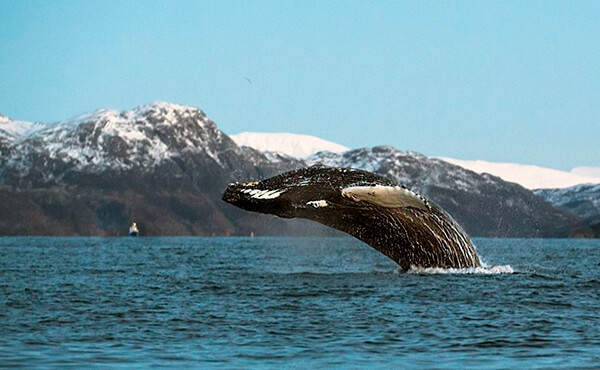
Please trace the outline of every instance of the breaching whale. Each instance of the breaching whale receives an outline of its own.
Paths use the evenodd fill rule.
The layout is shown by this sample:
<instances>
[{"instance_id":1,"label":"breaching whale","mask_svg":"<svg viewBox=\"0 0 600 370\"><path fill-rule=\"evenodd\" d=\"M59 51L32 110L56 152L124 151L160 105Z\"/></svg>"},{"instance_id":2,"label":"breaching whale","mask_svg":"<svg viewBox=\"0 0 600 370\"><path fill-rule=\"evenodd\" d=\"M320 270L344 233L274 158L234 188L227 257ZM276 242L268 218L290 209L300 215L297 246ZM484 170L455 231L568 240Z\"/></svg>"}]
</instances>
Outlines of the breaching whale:
<instances>
[{"instance_id":1,"label":"breaching whale","mask_svg":"<svg viewBox=\"0 0 600 370\"><path fill-rule=\"evenodd\" d=\"M303 218L315 221L349 234L366 243L394 261L405 271L414 268L465 268L482 266L475 248L467 234L452 218L437 205L405 187L378 175L365 171L347 168L335 168L317 165L287 172L265 180L229 184L223 195L223 200L244 210L275 215L285 218Z\"/></svg>"}]
</instances>

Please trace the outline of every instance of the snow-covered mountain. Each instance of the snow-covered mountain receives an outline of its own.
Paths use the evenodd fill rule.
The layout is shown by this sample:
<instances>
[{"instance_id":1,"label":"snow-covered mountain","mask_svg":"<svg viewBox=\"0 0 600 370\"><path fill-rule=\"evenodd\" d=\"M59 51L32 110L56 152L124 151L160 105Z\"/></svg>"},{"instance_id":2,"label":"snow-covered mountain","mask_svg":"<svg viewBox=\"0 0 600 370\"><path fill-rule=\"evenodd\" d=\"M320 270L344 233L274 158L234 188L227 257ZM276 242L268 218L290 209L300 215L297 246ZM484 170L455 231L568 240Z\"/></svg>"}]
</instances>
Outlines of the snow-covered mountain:
<instances>
[{"instance_id":1,"label":"snow-covered mountain","mask_svg":"<svg viewBox=\"0 0 600 370\"><path fill-rule=\"evenodd\" d=\"M226 137L202 111L192 107L187 107L166 103L159 102L122 112L103 109L76 117L70 120L56 123L35 131L17 141L14 155L9 159L8 164L26 164L29 158L42 155L51 160L59 159L64 162L73 164L73 169L81 170L86 169L97 172L109 168L130 169L134 167L145 169L178 155L185 151L199 151L219 162L216 146L222 145Z\"/></svg>"},{"instance_id":2,"label":"snow-covered mountain","mask_svg":"<svg viewBox=\"0 0 600 370\"><path fill-rule=\"evenodd\" d=\"M488 173L499 177L507 181L517 183L529 189L554 188L565 188L587 183L600 183L600 168L588 167L578 167L569 172L536 166L511 163L503 163L480 160L463 160L445 157L439 157L445 161L463 167L478 173Z\"/></svg>"},{"instance_id":3,"label":"snow-covered mountain","mask_svg":"<svg viewBox=\"0 0 600 370\"><path fill-rule=\"evenodd\" d=\"M8 146L9 152L4 158L3 177L15 180L14 182L43 183L57 182L67 175L77 173L100 173L108 171L113 173L134 170L138 173L152 171L158 166L180 163L186 158L194 163L207 168L219 167L226 171L233 171L229 163L232 155L238 157L248 157L247 152L240 148L197 108L161 102L157 102L126 111L101 109L69 120L38 127L34 130L14 129L14 122L10 133L14 133ZM265 157L260 155L262 162L266 161Z\"/></svg>"},{"instance_id":4,"label":"snow-covered mountain","mask_svg":"<svg viewBox=\"0 0 600 370\"><path fill-rule=\"evenodd\" d=\"M171 191L183 188L188 192L195 188L205 193L210 193L211 202L217 203L223 187L229 182L267 176L301 166L303 162L296 159L277 155L267 156L251 148L240 147L224 133L198 108L162 102L156 102L129 110L121 111L102 109L61 122L49 124L24 136L17 137L3 149L4 154L0 159L0 183L23 188L32 188L65 185L124 188L135 187L150 193L162 187Z\"/></svg>"},{"instance_id":5,"label":"snow-covered mountain","mask_svg":"<svg viewBox=\"0 0 600 370\"><path fill-rule=\"evenodd\" d=\"M303 148L302 155L319 150L306 161L273 151L263 153L250 147L238 145L224 133L198 108L158 102L121 112L103 109L68 120L39 127L2 118L5 125L0 158L0 234L104 235L117 234L134 219L143 226L145 235L250 235L305 235L330 231L319 225L297 220L288 221L241 211L221 201L221 194L228 182L269 177L278 173L315 163L367 169L403 183L427 196L452 214L474 235L503 236L568 236L578 221L575 215L556 209L526 189L488 174L479 174L440 160L412 152L403 152L390 147L378 147L333 153L347 148L313 140L301 141L312 144ZM268 149L278 149L269 144Z\"/></svg>"},{"instance_id":6,"label":"snow-covered mountain","mask_svg":"<svg viewBox=\"0 0 600 370\"><path fill-rule=\"evenodd\" d=\"M348 148L339 144L328 141L314 136L286 133L262 133L244 132L236 135L231 135L231 138L240 146L247 146L263 152L273 152L282 153L291 157L300 158L304 158L321 151L328 151L336 153L347 151Z\"/></svg>"},{"instance_id":7,"label":"snow-covered mountain","mask_svg":"<svg viewBox=\"0 0 600 370\"><path fill-rule=\"evenodd\" d=\"M0 235L28 234L45 235L118 235L120 229L136 219L146 235L210 235L249 234L251 230L259 234L291 233L288 224L232 209L219 198L228 182L265 177L304 165L300 160L279 156L275 162L252 148L239 147L226 135L198 108L159 102L125 111L100 110L65 121L46 125L40 129L20 134L11 134L0 158Z\"/></svg>"}]
</instances>

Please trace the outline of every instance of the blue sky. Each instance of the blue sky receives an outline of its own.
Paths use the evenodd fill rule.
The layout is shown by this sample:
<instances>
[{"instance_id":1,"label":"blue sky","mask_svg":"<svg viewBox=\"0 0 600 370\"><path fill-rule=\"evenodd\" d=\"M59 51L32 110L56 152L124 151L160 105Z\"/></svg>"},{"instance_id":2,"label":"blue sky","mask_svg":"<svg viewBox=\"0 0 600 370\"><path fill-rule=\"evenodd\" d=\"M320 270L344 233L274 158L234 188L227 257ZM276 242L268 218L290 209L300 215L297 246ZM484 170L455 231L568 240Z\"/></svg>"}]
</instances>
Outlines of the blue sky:
<instances>
[{"instance_id":1,"label":"blue sky","mask_svg":"<svg viewBox=\"0 0 600 370\"><path fill-rule=\"evenodd\" d=\"M98 108L127 109L159 99L201 107L225 132L293 132L318 136L353 148L385 144L430 155L525 163L565 169L577 166L600 166L600 1L458 1L204 1L0 1L0 111L14 119L53 122Z\"/></svg>"}]
</instances>

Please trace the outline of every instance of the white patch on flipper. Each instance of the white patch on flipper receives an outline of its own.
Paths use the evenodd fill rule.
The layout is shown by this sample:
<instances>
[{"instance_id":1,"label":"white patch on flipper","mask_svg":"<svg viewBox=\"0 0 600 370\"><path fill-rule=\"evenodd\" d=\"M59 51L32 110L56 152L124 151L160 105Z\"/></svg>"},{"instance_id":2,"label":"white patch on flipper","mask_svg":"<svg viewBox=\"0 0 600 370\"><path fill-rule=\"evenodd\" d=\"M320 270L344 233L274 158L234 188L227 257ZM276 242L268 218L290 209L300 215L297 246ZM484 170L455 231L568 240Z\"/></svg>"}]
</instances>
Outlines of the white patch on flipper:
<instances>
[{"instance_id":1,"label":"white patch on flipper","mask_svg":"<svg viewBox=\"0 0 600 370\"><path fill-rule=\"evenodd\" d=\"M306 205L311 206L315 208L326 207L328 206L328 202L325 200L313 200L315 201L310 201L306 203Z\"/></svg>"},{"instance_id":2,"label":"white patch on flipper","mask_svg":"<svg viewBox=\"0 0 600 370\"><path fill-rule=\"evenodd\" d=\"M427 203L422 197L408 189L398 186L388 186L376 185L374 186L355 186L342 189L342 196L349 198L357 202L363 201L383 207L389 208L412 207L428 210L429 208Z\"/></svg>"}]
</instances>

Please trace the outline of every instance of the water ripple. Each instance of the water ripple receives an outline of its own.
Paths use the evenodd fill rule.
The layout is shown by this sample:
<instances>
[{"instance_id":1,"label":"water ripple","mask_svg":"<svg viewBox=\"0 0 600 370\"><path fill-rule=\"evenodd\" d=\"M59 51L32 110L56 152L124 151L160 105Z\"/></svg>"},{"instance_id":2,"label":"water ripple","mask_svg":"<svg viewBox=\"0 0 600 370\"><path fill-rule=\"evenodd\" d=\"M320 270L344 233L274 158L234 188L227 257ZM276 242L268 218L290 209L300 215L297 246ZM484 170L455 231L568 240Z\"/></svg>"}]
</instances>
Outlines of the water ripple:
<instances>
[{"instance_id":1,"label":"water ripple","mask_svg":"<svg viewBox=\"0 0 600 370\"><path fill-rule=\"evenodd\" d=\"M143 366L196 367L407 367L582 368L600 364L600 324L598 320L600 279L597 263L600 258L600 242L572 240L477 239L478 249L489 264L479 269L416 269L400 274L398 267L361 242L345 238L139 238L0 238L0 366L29 367Z\"/></svg>"}]
</instances>

